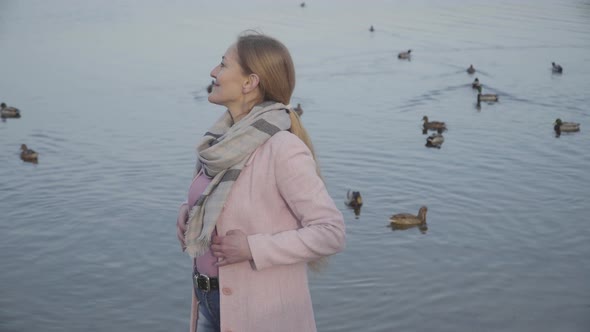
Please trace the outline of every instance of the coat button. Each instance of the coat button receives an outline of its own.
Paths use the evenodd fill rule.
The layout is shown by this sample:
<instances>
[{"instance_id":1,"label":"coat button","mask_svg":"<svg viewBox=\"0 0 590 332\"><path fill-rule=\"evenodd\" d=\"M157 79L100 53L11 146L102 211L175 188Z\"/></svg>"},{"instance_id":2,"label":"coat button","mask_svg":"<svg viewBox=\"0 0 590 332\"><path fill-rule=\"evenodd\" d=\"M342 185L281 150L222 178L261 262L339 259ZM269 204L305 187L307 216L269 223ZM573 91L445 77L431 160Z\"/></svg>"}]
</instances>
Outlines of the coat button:
<instances>
[{"instance_id":1,"label":"coat button","mask_svg":"<svg viewBox=\"0 0 590 332\"><path fill-rule=\"evenodd\" d=\"M222 293L225 295L232 295L233 292L232 292L231 288L225 287L222 289Z\"/></svg>"}]
</instances>

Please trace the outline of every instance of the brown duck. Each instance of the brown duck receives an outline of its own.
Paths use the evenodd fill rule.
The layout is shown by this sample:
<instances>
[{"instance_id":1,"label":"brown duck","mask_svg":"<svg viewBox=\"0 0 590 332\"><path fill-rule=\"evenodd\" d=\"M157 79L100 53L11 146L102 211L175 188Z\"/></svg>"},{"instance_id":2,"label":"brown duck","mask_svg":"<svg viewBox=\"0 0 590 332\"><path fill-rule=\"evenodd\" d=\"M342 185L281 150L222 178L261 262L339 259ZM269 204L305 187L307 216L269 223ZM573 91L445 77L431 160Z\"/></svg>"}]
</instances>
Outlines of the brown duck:
<instances>
[{"instance_id":1,"label":"brown duck","mask_svg":"<svg viewBox=\"0 0 590 332\"><path fill-rule=\"evenodd\" d=\"M418 215L408 214L410 213L403 213L392 215L390 218L390 223L393 225L421 225L426 223L427 206L422 206L419 210Z\"/></svg>"},{"instance_id":2,"label":"brown duck","mask_svg":"<svg viewBox=\"0 0 590 332\"><path fill-rule=\"evenodd\" d=\"M441 132L447 130L446 125L444 122L436 121L429 121L428 117L427 116L423 116L423 121L424 121L423 125L423 129L424 131L431 130L435 130Z\"/></svg>"},{"instance_id":3,"label":"brown duck","mask_svg":"<svg viewBox=\"0 0 590 332\"><path fill-rule=\"evenodd\" d=\"M38 153L33 150L28 148L26 144L22 144L21 147L21 152L20 156L23 161L30 162L37 162L38 160Z\"/></svg>"},{"instance_id":4,"label":"brown duck","mask_svg":"<svg viewBox=\"0 0 590 332\"><path fill-rule=\"evenodd\" d=\"M14 107L8 106L4 103L0 103L0 116L3 118L20 118L21 116L20 111L19 109Z\"/></svg>"}]
</instances>

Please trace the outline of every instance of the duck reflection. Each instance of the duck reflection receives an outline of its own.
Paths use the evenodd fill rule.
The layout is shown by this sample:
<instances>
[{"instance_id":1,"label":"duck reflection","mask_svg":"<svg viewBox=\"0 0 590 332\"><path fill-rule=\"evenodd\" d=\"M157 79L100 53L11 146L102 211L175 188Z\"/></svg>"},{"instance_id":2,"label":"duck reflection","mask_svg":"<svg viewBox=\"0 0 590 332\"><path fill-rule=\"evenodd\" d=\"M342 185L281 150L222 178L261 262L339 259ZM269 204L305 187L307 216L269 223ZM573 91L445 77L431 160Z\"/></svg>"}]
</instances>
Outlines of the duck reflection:
<instances>
[{"instance_id":1,"label":"duck reflection","mask_svg":"<svg viewBox=\"0 0 590 332\"><path fill-rule=\"evenodd\" d=\"M354 219L358 219L360 215L361 208L363 204L362 196L361 195L359 191L354 191L348 190L346 197L345 203L348 207L352 209L354 213L356 218Z\"/></svg>"},{"instance_id":2,"label":"duck reflection","mask_svg":"<svg viewBox=\"0 0 590 332\"><path fill-rule=\"evenodd\" d=\"M426 233L428 229L428 225L425 223L418 225L402 225L390 223L388 226L389 227L394 231L401 231L416 228L423 234L427 234Z\"/></svg>"}]
</instances>

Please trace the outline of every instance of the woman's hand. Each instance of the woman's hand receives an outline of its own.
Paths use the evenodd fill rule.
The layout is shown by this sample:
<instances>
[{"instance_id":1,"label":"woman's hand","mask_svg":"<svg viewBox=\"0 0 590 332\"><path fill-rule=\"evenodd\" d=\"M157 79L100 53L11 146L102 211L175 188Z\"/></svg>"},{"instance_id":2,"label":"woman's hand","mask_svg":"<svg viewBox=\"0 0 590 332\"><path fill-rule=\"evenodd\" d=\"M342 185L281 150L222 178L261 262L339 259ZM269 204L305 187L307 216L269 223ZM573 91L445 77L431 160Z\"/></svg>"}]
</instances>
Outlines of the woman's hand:
<instances>
[{"instance_id":1,"label":"woman's hand","mask_svg":"<svg viewBox=\"0 0 590 332\"><path fill-rule=\"evenodd\" d=\"M188 203L184 203L180 206L177 221L177 236L181 246L181 248L183 252L186 250L185 237L184 235L187 229L188 218L189 214L189 210Z\"/></svg>"},{"instance_id":2,"label":"woman's hand","mask_svg":"<svg viewBox=\"0 0 590 332\"><path fill-rule=\"evenodd\" d=\"M211 249L213 256L220 258L216 264L218 267L241 262L251 260L252 256L246 234L240 230L229 230L225 236L213 236Z\"/></svg>"}]
</instances>

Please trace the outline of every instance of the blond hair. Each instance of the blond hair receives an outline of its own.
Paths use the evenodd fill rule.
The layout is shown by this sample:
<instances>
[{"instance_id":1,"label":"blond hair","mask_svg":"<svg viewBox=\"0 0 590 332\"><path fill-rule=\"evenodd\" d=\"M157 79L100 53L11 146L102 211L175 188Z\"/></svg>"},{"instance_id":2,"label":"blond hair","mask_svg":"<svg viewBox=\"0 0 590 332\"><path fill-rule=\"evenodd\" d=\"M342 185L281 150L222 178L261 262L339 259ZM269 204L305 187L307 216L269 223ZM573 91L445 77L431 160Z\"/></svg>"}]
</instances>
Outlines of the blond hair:
<instances>
[{"instance_id":1,"label":"blond hair","mask_svg":"<svg viewBox=\"0 0 590 332\"><path fill-rule=\"evenodd\" d=\"M295 87L295 71L293 62L290 53L283 43L269 36L252 31L247 31L239 36L236 44L238 56L238 60L245 74L248 75L255 73L259 78L259 88L264 101L273 101L288 105ZM303 126L299 117L295 112L290 111L291 127L289 131L301 139L310 150L317 165L318 163L311 139ZM320 174L319 166L317 166L318 175Z\"/></svg>"}]
</instances>

